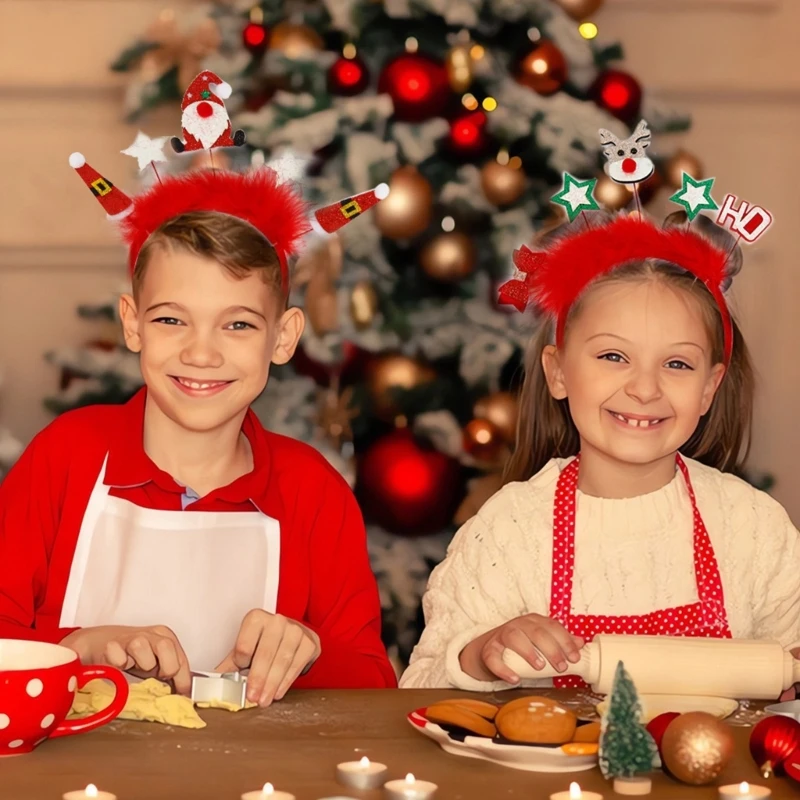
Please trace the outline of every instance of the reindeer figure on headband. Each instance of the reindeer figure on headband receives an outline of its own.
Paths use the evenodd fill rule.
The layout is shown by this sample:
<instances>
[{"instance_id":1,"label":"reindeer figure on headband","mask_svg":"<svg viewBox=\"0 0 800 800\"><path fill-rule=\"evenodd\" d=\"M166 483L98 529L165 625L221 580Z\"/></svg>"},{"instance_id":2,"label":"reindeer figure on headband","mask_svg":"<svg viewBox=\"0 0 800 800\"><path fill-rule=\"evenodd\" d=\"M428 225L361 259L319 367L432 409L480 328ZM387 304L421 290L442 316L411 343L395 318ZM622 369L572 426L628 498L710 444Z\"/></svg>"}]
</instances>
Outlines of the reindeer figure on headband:
<instances>
[{"instance_id":1,"label":"reindeer figure on headband","mask_svg":"<svg viewBox=\"0 0 800 800\"><path fill-rule=\"evenodd\" d=\"M649 178L655 172L655 166L653 162L645 153L651 142L651 136L646 120L641 120L631 136L625 139L620 139L606 129L599 130L603 152L607 160L604 168L606 174L618 183L627 184L633 184L641 182Z\"/></svg>"}]
</instances>

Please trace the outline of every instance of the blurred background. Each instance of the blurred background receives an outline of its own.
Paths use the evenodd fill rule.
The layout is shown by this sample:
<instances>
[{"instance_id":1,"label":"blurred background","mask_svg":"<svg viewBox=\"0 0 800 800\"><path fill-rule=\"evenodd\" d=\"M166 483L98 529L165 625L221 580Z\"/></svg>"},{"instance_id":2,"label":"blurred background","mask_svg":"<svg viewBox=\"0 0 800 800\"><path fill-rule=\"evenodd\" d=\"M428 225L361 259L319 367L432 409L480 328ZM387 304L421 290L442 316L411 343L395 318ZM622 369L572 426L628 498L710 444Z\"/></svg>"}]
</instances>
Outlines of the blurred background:
<instances>
[{"instance_id":1,"label":"blurred background","mask_svg":"<svg viewBox=\"0 0 800 800\"><path fill-rule=\"evenodd\" d=\"M564 213L548 199L559 189L561 172L599 179L595 196L608 206L635 208L631 193L603 178L598 127L626 136L642 116L650 123L658 172L641 190L648 212L660 219L667 214L682 173L716 178L712 195L720 204L728 192L771 210L777 222L761 242L745 248L745 268L731 294L760 376L755 437L745 478L772 493L800 523L795 459L800 443L796 421L800 380L795 314L800 295L800 273L791 236L798 216L797 163L791 155L800 119L800 80L795 57L800 6L796 0L356 0L192 2L183 0L0 0L0 145L4 154L0 217L0 470L9 466L23 446L58 413L91 402L122 402L140 385L136 360L121 348L114 302L125 286L124 254L112 228L66 161L78 149L99 172L130 194L157 180L153 170L120 153L138 135L179 136L182 92L201 67L213 69L234 88L227 106L235 127L247 131L247 147L216 152L214 166L245 170L270 162L304 185L311 200L324 204L388 180L391 198L331 240L313 242L295 268L294 302L304 307L310 322L294 365L276 372L256 409L266 426L318 447L355 488L367 518L371 559L380 584L386 642L398 667L406 660L422 625L418 602L431 568L442 558L453 532L494 492L513 437L520 357L532 320L495 303L498 284L512 275L511 252ZM211 165L201 157L176 156L168 146L164 172Z\"/></svg>"}]
</instances>

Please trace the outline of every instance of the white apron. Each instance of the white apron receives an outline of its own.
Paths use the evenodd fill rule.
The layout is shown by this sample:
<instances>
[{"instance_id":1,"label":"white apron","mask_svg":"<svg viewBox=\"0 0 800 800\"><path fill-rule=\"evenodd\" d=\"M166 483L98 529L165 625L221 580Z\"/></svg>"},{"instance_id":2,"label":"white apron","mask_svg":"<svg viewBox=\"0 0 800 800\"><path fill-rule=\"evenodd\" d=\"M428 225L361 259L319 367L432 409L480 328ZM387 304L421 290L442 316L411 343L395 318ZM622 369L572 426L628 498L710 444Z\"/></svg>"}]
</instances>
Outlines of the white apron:
<instances>
[{"instance_id":1,"label":"white apron","mask_svg":"<svg viewBox=\"0 0 800 800\"><path fill-rule=\"evenodd\" d=\"M143 508L109 494L109 488L104 484L107 456L88 502L74 554L60 620L60 627L87 627L105 625L151 626L164 624L175 632L194 671L212 671L231 650L246 612L258 607L275 614L279 579L280 551L280 529L278 521L257 511L224 513L195 511L165 511Z\"/></svg>"}]
</instances>

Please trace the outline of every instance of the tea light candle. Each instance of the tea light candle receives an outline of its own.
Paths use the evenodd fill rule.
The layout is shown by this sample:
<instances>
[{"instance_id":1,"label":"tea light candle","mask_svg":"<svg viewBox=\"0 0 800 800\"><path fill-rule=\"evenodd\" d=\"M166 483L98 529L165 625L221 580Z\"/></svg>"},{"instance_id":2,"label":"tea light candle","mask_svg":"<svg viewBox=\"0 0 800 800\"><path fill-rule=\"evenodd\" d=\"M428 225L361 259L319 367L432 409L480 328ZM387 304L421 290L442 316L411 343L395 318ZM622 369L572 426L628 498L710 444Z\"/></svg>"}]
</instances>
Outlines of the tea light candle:
<instances>
[{"instance_id":1,"label":"tea light candle","mask_svg":"<svg viewBox=\"0 0 800 800\"><path fill-rule=\"evenodd\" d=\"M550 800L603 800L603 796L595 792L584 792L577 782L570 783L569 790L555 793L550 796Z\"/></svg>"},{"instance_id":2,"label":"tea light candle","mask_svg":"<svg viewBox=\"0 0 800 800\"><path fill-rule=\"evenodd\" d=\"M418 781L413 774L409 773L403 780L393 780L384 784L384 792L387 800L427 800L434 797L438 787L436 784L425 781Z\"/></svg>"},{"instance_id":3,"label":"tea light candle","mask_svg":"<svg viewBox=\"0 0 800 800\"><path fill-rule=\"evenodd\" d=\"M89 784L85 790L75 791L68 792L62 795L63 800L116 800L116 796L111 793L103 791L99 791L94 784Z\"/></svg>"},{"instance_id":4,"label":"tea light candle","mask_svg":"<svg viewBox=\"0 0 800 800\"><path fill-rule=\"evenodd\" d=\"M722 786L718 788L719 797L725 800L754 800L757 798L766 798L771 796L771 790L766 787L756 785L752 785L746 782Z\"/></svg>"},{"instance_id":5,"label":"tea light candle","mask_svg":"<svg viewBox=\"0 0 800 800\"><path fill-rule=\"evenodd\" d=\"M295 796L287 792L275 790L271 783L266 783L260 791L252 791L241 795L241 800L296 800Z\"/></svg>"},{"instance_id":6,"label":"tea light candle","mask_svg":"<svg viewBox=\"0 0 800 800\"><path fill-rule=\"evenodd\" d=\"M383 785L387 777L388 769L385 764L370 761L365 755L360 761L344 762L337 765L336 770L336 777L339 783L350 788L364 790L376 788Z\"/></svg>"}]
</instances>

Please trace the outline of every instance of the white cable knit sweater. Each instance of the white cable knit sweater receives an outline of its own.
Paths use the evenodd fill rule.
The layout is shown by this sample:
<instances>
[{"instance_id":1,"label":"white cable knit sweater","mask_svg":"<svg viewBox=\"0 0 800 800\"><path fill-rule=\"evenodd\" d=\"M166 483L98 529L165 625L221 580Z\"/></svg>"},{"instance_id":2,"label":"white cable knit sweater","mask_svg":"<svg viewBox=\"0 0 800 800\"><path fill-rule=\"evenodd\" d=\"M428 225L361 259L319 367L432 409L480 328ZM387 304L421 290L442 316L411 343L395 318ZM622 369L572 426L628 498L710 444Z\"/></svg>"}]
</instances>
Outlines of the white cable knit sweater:
<instances>
[{"instance_id":1,"label":"white cable knit sweater","mask_svg":"<svg viewBox=\"0 0 800 800\"><path fill-rule=\"evenodd\" d=\"M557 477L568 460L552 460L529 481L509 484L487 501L478 514L460 528L450 545L446 559L432 573L423 603L427 625L399 685L404 688L448 687L476 691L492 691L513 688L504 682L485 683L471 678L460 669L458 654L470 641L501 624L526 613L550 614L553 504ZM692 510L683 475L678 471L672 482L658 491L630 499L601 499L577 492L573 614L638 615L698 601L694 572ZM729 625L735 638L778 639L784 646L800 640L800 534L777 501L739 479L685 458L698 504L718 562ZM549 685L550 681L523 681L524 686Z\"/></svg>"}]
</instances>

